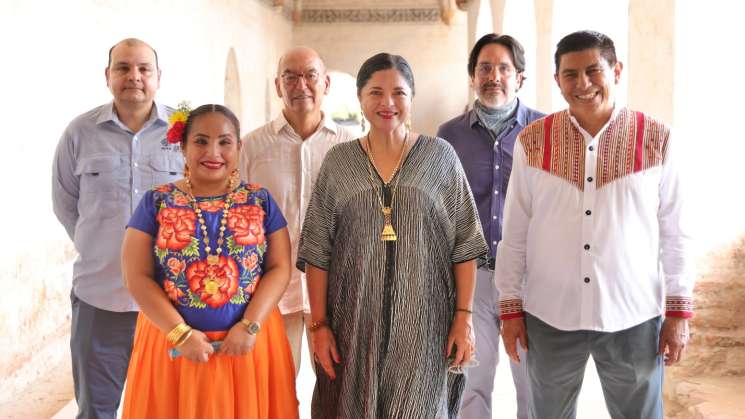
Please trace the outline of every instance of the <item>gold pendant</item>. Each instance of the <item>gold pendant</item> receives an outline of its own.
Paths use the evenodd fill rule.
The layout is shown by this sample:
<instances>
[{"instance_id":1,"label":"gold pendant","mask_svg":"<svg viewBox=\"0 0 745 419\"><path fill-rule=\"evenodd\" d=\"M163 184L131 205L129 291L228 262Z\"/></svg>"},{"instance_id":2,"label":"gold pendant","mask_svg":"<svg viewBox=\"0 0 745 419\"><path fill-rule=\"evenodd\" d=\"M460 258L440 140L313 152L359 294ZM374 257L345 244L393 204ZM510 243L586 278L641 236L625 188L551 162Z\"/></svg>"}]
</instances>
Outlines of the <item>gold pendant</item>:
<instances>
[{"instance_id":1,"label":"gold pendant","mask_svg":"<svg viewBox=\"0 0 745 419\"><path fill-rule=\"evenodd\" d=\"M391 207L383 207L382 211L384 215L384 225L383 229L381 233L381 241L397 241L397 236L393 228L391 218L391 211L392 213Z\"/></svg>"},{"instance_id":2,"label":"gold pendant","mask_svg":"<svg viewBox=\"0 0 745 419\"><path fill-rule=\"evenodd\" d=\"M219 260L219 257L216 255L208 255L207 258L207 263L210 265L214 265L218 264Z\"/></svg>"}]
</instances>

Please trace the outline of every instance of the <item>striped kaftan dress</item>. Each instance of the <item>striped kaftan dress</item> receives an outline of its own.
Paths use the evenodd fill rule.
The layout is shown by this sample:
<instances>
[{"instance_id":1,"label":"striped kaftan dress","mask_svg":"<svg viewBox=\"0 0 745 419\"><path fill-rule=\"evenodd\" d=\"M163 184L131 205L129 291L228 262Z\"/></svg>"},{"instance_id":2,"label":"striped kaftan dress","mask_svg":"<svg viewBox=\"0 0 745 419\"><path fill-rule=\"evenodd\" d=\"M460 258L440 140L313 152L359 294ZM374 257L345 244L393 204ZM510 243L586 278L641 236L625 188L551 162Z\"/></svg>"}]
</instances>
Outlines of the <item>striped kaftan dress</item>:
<instances>
[{"instance_id":1,"label":"striped kaftan dress","mask_svg":"<svg viewBox=\"0 0 745 419\"><path fill-rule=\"evenodd\" d=\"M455 308L456 290L452 265L485 255L487 251L473 198L457 155L448 143L438 138L419 136L395 177L387 187L375 171L370 169L368 158L359 140L340 144L330 150L321 168L306 215L299 245L298 268L304 270L306 262L328 271L327 315L342 360L336 367L337 378L333 381L317 366L317 379L312 402L312 418L339 418L404 419L457 417L465 377L448 373L445 346ZM379 200L382 195L388 204L396 189L391 220L399 240L392 243L379 240L384 221Z\"/></svg>"}]
</instances>

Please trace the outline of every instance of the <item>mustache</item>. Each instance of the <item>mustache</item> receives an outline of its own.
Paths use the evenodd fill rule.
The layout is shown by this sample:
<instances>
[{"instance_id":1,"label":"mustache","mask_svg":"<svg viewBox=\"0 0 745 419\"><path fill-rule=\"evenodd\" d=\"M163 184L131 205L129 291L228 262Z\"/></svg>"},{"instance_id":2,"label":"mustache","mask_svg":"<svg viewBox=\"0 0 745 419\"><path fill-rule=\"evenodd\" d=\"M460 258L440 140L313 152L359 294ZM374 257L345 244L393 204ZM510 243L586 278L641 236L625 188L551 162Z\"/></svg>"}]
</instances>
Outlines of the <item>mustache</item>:
<instances>
[{"instance_id":1,"label":"mustache","mask_svg":"<svg viewBox=\"0 0 745 419\"><path fill-rule=\"evenodd\" d=\"M483 90L496 88L501 89L501 85L493 82L487 82L483 84L482 83L481 88Z\"/></svg>"}]
</instances>

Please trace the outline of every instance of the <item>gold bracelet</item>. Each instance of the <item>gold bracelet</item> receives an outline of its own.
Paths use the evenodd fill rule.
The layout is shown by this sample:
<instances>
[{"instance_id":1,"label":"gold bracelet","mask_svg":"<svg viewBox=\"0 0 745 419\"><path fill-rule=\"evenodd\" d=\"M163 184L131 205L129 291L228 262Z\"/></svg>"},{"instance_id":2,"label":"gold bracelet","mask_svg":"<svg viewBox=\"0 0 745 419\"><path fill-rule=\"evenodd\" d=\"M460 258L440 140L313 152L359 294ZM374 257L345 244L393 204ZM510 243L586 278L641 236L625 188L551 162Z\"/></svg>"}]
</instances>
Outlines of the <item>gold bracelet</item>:
<instances>
[{"instance_id":1,"label":"gold bracelet","mask_svg":"<svg viewBox=\"0 0 745 419\"><path fill-rule=\"evenodd\" d=\"M178 342L174 344L174 347L178 347L183 344L189 339L193 332L193 329L190 328L179 340Z\"/></svg>"},{"instance_id":2,"label":"gold bracelet","mask_svg":"<svg viewBox=\"0 0 745 419\"><path fill-rule=\"evenodd\" d=\"M314 322L309 326L309 330L310 332L314 332L320 329L321 327L328 326L328 320L325 318L322 319Z\"/></svg>"},{"instance_id":3,"label":"gold bracelet","mask_svg":"<svg viewBox=\"0 0 745 419\"><path fill-rule=\"evenodd\" d=\"M186 333L190 331L192 328L183 322L176 326L167 334L166 338L171 344L176 345Z\"/></svg>"}]
</instances>

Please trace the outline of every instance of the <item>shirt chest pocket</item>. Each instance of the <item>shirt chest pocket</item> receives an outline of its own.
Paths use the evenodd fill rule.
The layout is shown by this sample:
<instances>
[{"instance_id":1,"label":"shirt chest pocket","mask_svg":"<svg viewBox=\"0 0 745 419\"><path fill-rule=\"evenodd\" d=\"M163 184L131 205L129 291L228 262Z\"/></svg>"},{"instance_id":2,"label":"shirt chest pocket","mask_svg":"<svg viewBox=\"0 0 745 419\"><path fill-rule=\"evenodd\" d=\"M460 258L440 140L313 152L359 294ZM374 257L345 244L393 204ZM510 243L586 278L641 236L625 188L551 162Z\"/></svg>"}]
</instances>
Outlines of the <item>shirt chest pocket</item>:
<instances>
[{"instance_id":1,"label":"shirt chest pocket","mask_svg":"<svg viewBox=\"0 0 745 419\"><path fill-rule=\"evenodd\" d=\"M80 176L80 186L81 194L108 192L115 192L121 187L120 183L128 178L127 167L122 164L121 156L117 154L109 154L86 157L79 160L75 170L75 175Z\"/></svg>"},{"instance_id":2,"label":"shirt chest pocket","mask_svg":"<svg viewBox=\"0 0 745 419\"><path fill-rule=\"evenodd\" d=\"M105 219L123 213L125 206L123 202L125 192L128 188L129 176L128 168L122 161L122 157L117 154L106 154L86 157L79 160L74 173L80 178L80 197L79 208L81 214L88 213L100 219Z\"/></svg>"},{"instance_id":3,"label":"shirt chest pocket","mask_svg":"<svg viewBox=\"0 0 745 419\"><path fill-rule=\"evenodd\" d=\"M183 177L184 161L180 153L160 153L150 155L149 164L152 174L151 184L154 186L168 183L179 179Z\"/></svg>"}]
</instances>

